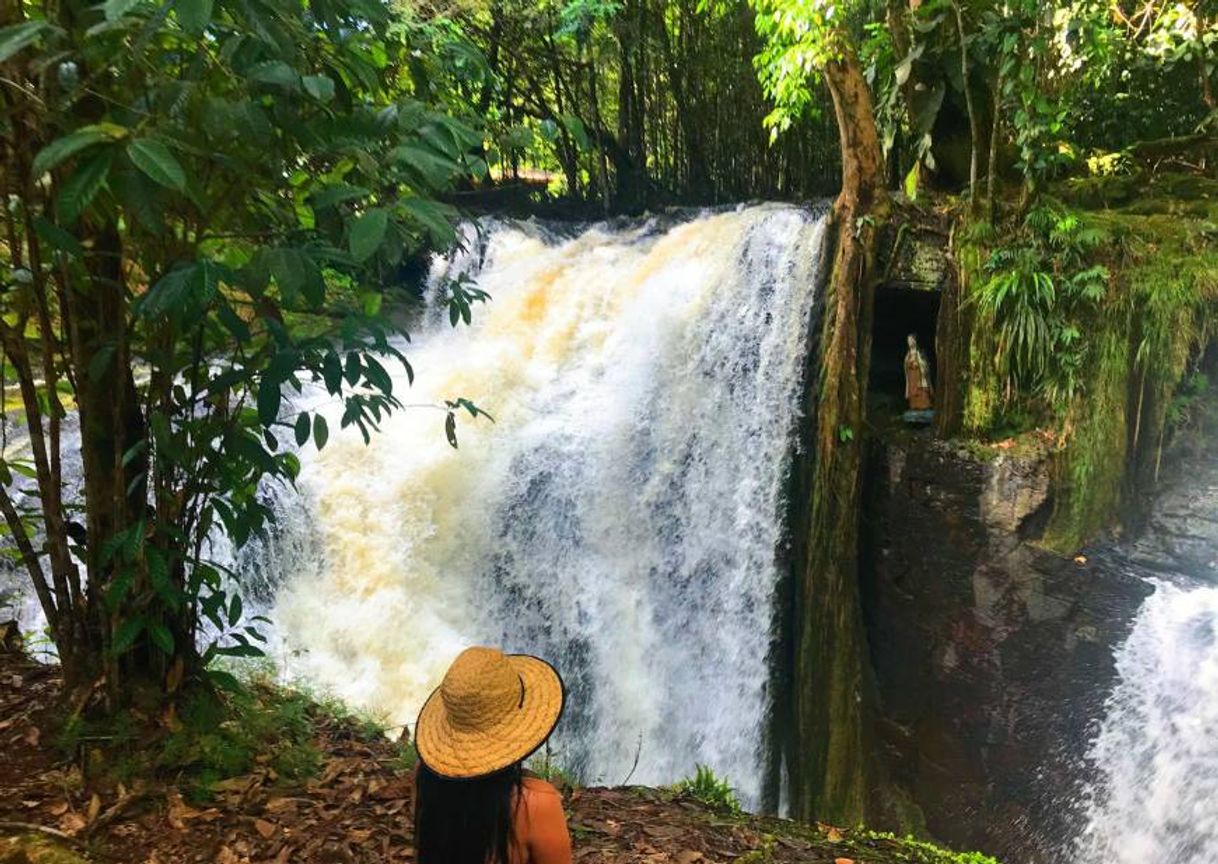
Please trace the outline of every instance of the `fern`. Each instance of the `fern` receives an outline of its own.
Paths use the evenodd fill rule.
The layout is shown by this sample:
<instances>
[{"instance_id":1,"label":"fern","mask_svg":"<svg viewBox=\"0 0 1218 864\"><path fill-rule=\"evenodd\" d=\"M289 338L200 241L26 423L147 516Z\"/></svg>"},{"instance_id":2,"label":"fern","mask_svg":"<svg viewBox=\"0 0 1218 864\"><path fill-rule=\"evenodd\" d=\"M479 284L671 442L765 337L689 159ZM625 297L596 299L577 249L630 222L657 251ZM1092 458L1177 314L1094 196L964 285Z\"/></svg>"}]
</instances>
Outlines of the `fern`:
<instances>
[{"instance_id":1,"label":"fern","mask_svg":"<svg viewBox=\"0 0 1218 864\"><path fill-rule=\"evenodd\" d=\"M1077 390L1085 348L1077 322L1100 304L1106 296L1111 277L1107 267L1090 261L1096 251L1112 239L1105 230L1086 224L1078 214L1048 202L1029 211L1013 244L992 249L983 269L987 277L973 296L981 316L993 329L994 367L1003 383L1004 398L1009 402L1018 394L1042 394L1056 410L1062 411Z\"/></svg>"},{"instance_id":2,"label":"fern","mask_svg":"<svg viewBox=\"0 0 1218 864\"><path fill-rule=\"evenodd\" d=\"M709 766L698 764L694 777L681 780L675 787L676 792L690 796L710 808L734 814L742 813L742 809L734 790L726 780L719 778Z\"/></svg>"}]
</instances>

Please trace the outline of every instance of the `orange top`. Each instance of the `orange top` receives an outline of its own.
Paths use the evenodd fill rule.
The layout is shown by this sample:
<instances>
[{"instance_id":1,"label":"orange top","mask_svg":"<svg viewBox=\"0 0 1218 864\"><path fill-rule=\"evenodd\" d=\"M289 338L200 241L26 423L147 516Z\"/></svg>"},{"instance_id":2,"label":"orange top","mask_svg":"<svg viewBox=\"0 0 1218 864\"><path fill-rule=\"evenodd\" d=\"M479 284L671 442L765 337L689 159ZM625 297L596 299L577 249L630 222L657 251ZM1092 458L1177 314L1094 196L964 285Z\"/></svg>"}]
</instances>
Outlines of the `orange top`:
<instances>
[{"instance_id":1,"label":"orange top","mask_svg":"<svg viewBox=\"0 0 1218 864\"><path fill-rule=\"evenodd\" d=\"M561 795L551 784L538 778L526 776L523 780L521 801L515 812L514 828L515 838L511 856L512 864L572 864L571 843L566 822Z\"/></svg>"}]
</instances>

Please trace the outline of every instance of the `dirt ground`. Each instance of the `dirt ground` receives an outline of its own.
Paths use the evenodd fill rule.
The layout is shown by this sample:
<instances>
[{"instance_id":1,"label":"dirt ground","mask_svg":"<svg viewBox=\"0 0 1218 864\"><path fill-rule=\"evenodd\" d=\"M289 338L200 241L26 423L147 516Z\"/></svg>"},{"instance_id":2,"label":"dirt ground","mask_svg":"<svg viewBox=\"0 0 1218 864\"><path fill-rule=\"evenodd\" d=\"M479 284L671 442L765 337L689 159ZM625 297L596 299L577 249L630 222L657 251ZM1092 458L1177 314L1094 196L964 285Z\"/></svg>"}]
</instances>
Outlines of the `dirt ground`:
<instances>
[{"instance_id":1,"label":"dirt ground","mask_svg":"<svg viewBox=\"0 0 1218 864\"><path fill-rule=\"evenodd\" d=\"M20 655L0 652L0 864L78 864L83 861L134 864L285 864L292 861L325 864L386 864L412 861L412 785L392 742L361 739L354 729L337 723L318 729L316 743L323 755L320 774L300 785L284 787L269 768L216 783L208 807L189 806L170 778L132 790L110 780L85 741L76 757L67 756L45 739L60 686L56 669L31 662ZM642 788L584 789L566 791L568 816L578 863L714 864L732 862L804 862L823 864L941 864L956 860L909 848L901 841L857 836L826 825L806 827L787 822L721 814L662 790Z\"/></svg>"}]
</instances>

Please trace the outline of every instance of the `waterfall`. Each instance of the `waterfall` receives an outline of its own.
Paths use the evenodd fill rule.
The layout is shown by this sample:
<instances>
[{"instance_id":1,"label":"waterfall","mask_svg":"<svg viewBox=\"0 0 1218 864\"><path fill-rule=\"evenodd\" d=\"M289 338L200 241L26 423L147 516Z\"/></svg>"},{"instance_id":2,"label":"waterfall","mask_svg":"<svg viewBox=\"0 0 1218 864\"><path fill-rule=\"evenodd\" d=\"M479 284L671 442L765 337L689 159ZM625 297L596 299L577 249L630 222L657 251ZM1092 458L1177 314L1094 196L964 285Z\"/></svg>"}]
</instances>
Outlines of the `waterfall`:
<instances>
[{"instance_id":1,"label":"waterfall","mask_svg":"<svg viewBox=\"0 0 1218 864\"><path fill-rule=\"evenodd\" d=\"M1076 858L1085 864L1142 864L1153 860L1178 864L1212 864L1218 860L1218 587L1182 587L1162 582L1141 609L1128 640L1116 655L1119 680L1107 706L1107 714L1088 756L1096 775L1085 806L1086 824Z\"/></svg>"},{"instance_id":2,"label":"waterfall","mask_svg":"<svg viewBox=\"0 0 1218 864\"><path fill-rule=\"evenodd\" d=\"M417 376L412 388L399 376L394 391L413 407L392 416L367 447L358 434L335 435L320 454L304 453L299 497L284 500L276 537L248 560L273 587L273 612L289 675L304 676L349 702L407 724L460 649L480 642L550 658L569 688L568 712L555 737L554 762L589 783L670 783L705 763L729 779L749 804L760 795L786 484L799 410L825 218L799 208L768 205L700 215L696 220L597 225L564 237L532 223L484 222L459 253L433 266L430 294L440 297L446 279L469 274L493 300L475 308L473 325L452 328L440 303L407 349ZM457 451L445 442L443 399L467 397L495 419L461 418ZM339 409L308 390L298 400L338 421Z\"/></svg>"}]
</instances>

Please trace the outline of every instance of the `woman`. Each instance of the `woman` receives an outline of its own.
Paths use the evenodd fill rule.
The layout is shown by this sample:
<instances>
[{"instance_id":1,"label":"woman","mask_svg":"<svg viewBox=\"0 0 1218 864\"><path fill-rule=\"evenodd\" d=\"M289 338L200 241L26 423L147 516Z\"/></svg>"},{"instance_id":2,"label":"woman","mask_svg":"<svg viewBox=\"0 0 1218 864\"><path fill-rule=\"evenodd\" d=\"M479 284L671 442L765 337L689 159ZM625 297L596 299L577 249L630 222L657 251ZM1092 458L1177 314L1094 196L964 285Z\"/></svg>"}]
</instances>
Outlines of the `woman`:
<instances>
[{"instance_id":1,"label":"woman","mask_svg":"<svg viewBox=\"0 0 1218 864\"><path fill-rule=\"evenodd\" d=\"M497 649L474 647L460 654L420 711L415 738L420 762L416 780L415 832L417 864L571 864L571 847L560 794L549 783L523 774L522 762L550 736L563 710L565 693L559 674L545 661L526 655L505 655Z\"/></svg>"}]
</instances>

